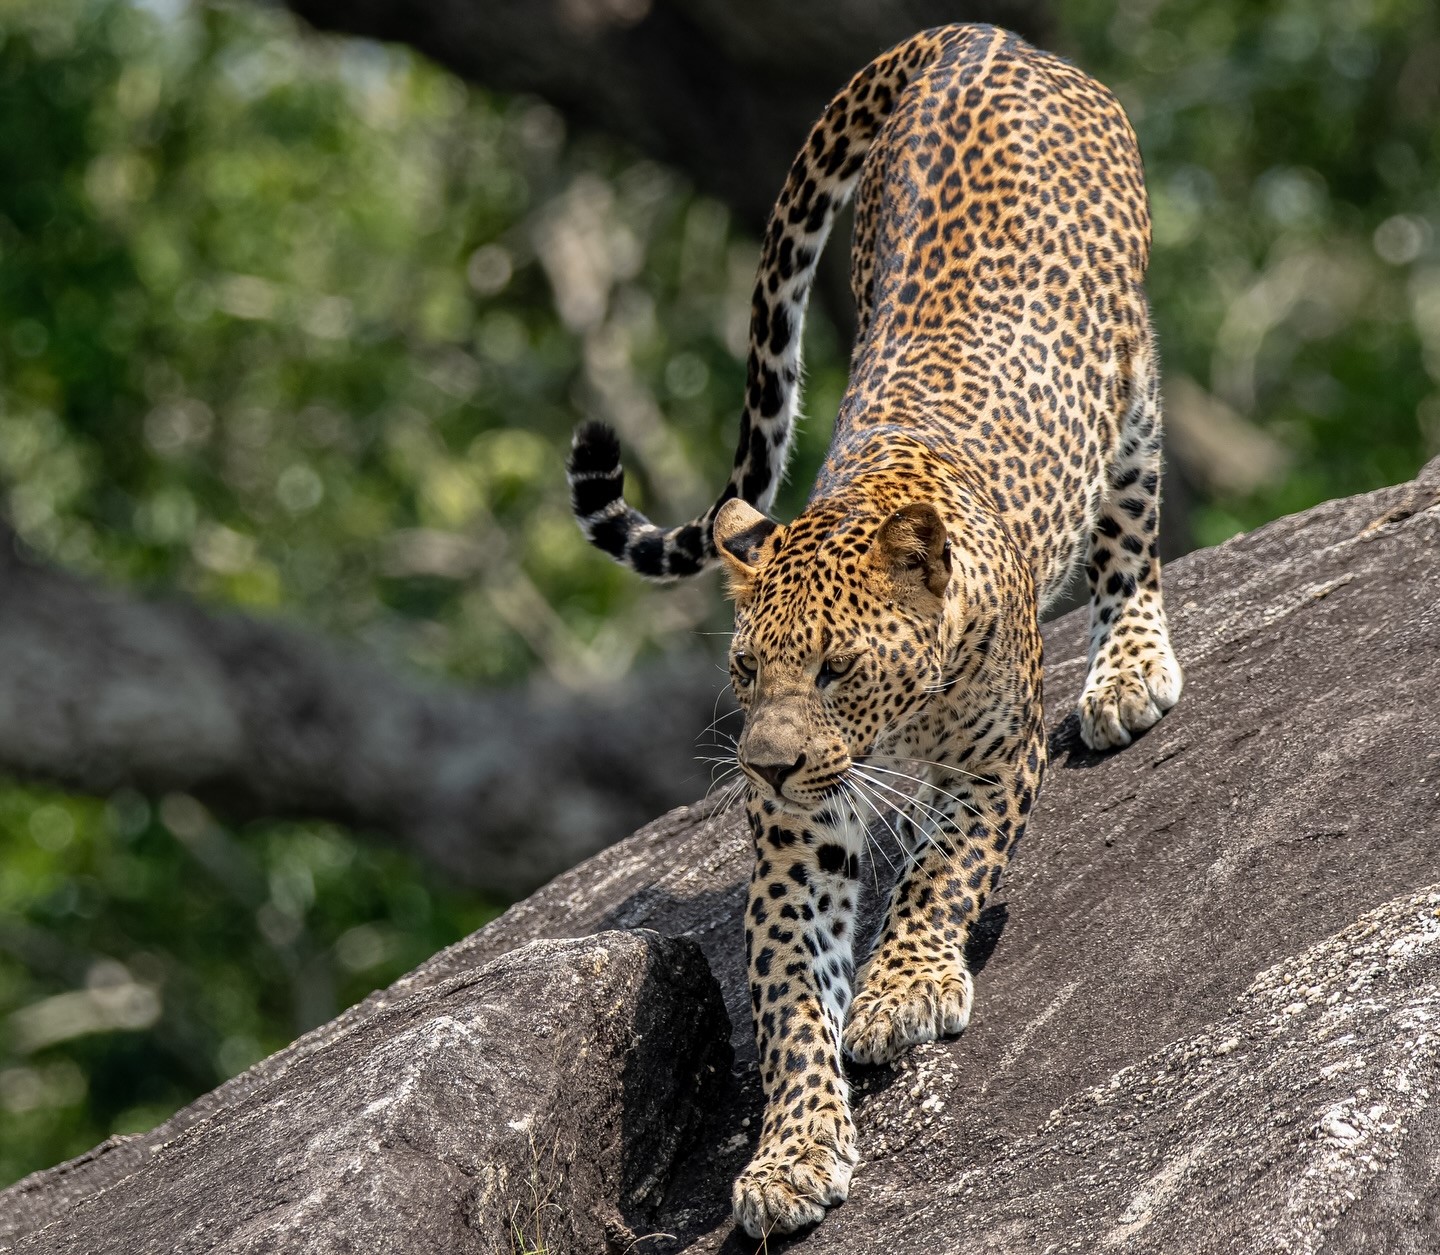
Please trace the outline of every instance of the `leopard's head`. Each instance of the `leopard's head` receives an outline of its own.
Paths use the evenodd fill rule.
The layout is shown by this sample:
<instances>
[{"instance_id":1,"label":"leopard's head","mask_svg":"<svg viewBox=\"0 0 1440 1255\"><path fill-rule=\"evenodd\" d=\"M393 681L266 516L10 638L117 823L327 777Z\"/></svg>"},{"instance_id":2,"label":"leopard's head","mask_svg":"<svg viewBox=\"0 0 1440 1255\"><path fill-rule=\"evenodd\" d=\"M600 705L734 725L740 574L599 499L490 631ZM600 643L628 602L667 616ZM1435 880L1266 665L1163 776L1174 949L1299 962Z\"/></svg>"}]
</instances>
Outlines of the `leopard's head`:
<instances>
[{"instance_id":1,"label":"leopard's head","mask_svg":"<svg viewBox=\"0 0 1440 1255\"><path fill-rule=\"evenodd\" d=\"M851 763L870 754L880 740L919 711L942 679L941 638L947 598L954 599L950 537L936 508L925 503L909 504L887 515L848 513L826 501L814 502L790 525L780 525L740 500L731 500L718 512L713 531L737 614L730 656L731 681L746 718L736 757L752 784L786 810L808 812L825 804Z\"/></svg>"}]
</instances>

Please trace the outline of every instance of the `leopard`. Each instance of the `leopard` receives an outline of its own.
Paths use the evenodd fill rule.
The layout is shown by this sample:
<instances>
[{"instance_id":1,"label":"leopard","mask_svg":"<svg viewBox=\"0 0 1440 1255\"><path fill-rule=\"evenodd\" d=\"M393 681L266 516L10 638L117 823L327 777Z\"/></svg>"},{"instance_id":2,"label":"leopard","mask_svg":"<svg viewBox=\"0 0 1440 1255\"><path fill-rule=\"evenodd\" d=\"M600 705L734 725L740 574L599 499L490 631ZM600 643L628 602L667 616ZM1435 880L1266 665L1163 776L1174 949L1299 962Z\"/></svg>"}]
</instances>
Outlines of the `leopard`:
<instances>
[{"instance_id":1,"label":"leopard","mask_svg":"<svg viewBox=\"0 0 1440 1255\"><path fill-rule=\"evenodd\" d=\"M626 501L619 438L599 422L577 427L567 466L574 514L592 544L646 578L671 581L719 565L735 608L728 674L745 719L735 747L754 858L744 919L751 1007L763 1103L757 1146L732 1188L734 1221L755 1239L808 1226L846 1198L859 1156L846 1064L887 1065L911 1047L964 1032L975 1000L966 942L1023 836L1047 768L1040 619L1083 565L1089 592L1088 670L1078 702L1079 736L1094 751L1122 749L1175 706L1184 683L1164 612L1158 539L1162 417L1157 342L1143 285L1152 237L1138 138L1116 97L1074 65L994 26L966 24L921 31L863 67L827 106L794 161L766 225L751 306L745 395L733 468L720 497L691 523L662 529ZM788 524L770 516L797 422L803 323L820 256L838 211L854 198L850 276L858 327L829 448L804 509ZM878 929L864 947L856 935L860 880L881 828L901 857Z\"/></svg>"}]
</instances>

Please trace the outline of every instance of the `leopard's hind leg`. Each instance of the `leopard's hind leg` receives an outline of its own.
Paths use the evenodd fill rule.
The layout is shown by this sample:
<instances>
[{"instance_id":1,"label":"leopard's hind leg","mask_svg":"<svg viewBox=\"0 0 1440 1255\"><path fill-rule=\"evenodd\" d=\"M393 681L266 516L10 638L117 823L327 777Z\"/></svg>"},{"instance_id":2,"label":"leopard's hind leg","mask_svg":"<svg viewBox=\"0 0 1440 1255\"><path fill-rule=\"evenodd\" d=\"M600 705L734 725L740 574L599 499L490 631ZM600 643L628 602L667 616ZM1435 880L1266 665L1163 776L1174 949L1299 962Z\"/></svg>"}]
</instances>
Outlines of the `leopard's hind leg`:
<instances>
[{"instance_id":1,"label":"leopard's hind leg","mask_svg":"<svg viewBox=\"0 0 1440 1255\"><path fill-rule=\"evenodd\" d=\"M1158 373L1152 351L1135 358L1116 455L1110 465L1097 519L1089 540L1087 570L1090 592L1089 672L1079 703L1082 739L1093 749L1128 746L1134 735L1153 726L1178 700L1184 678L1171 646L1161 592L1158 529L1161 458L1161 415Z\"/></svg>"}]
</instances>

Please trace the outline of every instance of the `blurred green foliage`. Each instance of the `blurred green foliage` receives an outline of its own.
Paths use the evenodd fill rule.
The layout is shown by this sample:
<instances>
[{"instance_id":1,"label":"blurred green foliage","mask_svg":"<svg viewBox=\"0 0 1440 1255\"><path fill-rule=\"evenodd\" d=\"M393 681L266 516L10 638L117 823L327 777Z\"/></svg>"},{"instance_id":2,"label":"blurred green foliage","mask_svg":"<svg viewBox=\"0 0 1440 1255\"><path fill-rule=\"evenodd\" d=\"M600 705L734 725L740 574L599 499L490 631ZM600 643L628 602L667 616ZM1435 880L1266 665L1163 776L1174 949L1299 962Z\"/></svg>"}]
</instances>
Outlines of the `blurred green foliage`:
<instances>
[{"instance_id":1,"label":"blurred green foliage","mask_svg":"<svg viewBox=\"0 0 1440 1255\"><path fill-rule=\"evenodd\" d=\"M249 6L155 10L102 0L10 6L0 57L0 250L0 325L5 329L0 461L15 525L31 546L73 568L260 611L275 609L454 675L492 681L526 671L536 659L585 664L587 646L630 593L624 573L598 565L571 523L554 456L581 407L611 409L643 438L651 396L662 395L680 422L648 437L661 464L684 472L690 446L709 449L723 420L709 389L735 396L742 376L723 334L739 305L712 299L743 283L724 214L688 198L670 174L567 139L557 114L538 102L493 101L401 52L301 35L284 15ZM473 577L558 607L548 635L517 629ZM565 274L558 319L548 272Z\"/></svg>"},{"instance_id":2,"label":"blurred green foliage","mask_svg":"<svg viewBox=\"0 0 1440 1255\"><path fill-rule=\"evenodd\" d=\"M1114 88L1135 122L1145 157L1154 213L1155 247L1149 286L1169 377L1184 372L1241 423L1231 449L1208 450L1190 470L1210 492L1191 520L1196 543L1206 544L1317 502L1403 480L1440 449L1440 9L1429 0L1069 0L1058 8L1067 53ZM1173 415L1171 456L1183 456L1184 426L1216 419L1211 405Z\"/></svg>"},{"instance_id":3,"label":"blurred green foliage","mask_svg":"<svg viewBox=\"0 0 1440 1255\"><path fill-rule=\"evenodd\" d=\"M571 424L584 413L620 426L642 503L674 520L706 500L729 464L755 246L672 173L566 129L547 105L471 91L407 52L306 34L284 13L253 4L191 6L176 0L7 0L0 8L0 492L17 530L39 554L94 577L294 619L412 666L487 684L545 669L564 680L611 672L722 613L712 586L656 593L587 549L569 519L560 465ZM1151 290L1168 366L1173 455L1202 490L1190 526L1205 544L1323 498L1403 479L1440 446L1440 21L1427 0L1077 0L1057 7L1062 49L1115 88L1136 120L1150 176L1157 231ZM80 1151L111 1132L143 1128L485 920L495 907L441 888L405 856L321 824L225 826L188 797L76 799L13 784L0 789L0 1182ZM844 381L844 351L822 316L810 320L809 413L785 510L802 498Z\"/></svg>"}]
</instances>

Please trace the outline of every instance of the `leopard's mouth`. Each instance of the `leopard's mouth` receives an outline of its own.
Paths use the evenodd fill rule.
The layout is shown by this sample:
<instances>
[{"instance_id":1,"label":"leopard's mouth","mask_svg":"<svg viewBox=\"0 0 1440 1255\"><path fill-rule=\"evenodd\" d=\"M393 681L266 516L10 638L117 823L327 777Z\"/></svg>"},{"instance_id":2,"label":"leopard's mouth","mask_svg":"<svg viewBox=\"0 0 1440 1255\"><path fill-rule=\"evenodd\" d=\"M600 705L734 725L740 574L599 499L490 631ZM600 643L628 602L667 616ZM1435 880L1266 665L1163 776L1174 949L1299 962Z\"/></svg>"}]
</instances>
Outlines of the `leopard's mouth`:
<instances>
[{"instance_id":1,"label":"leopard's mouth","mask_svg":"<svg viewBox=\"0 0 1440 1255\"><path fill-rule=\"evenodd\" d=\"M772 793L772 800L781 812L797 818L809 818L843 796L839 775L804 785L807 798L797 798L783 792Z\"/></svg>"}]
</instances>

